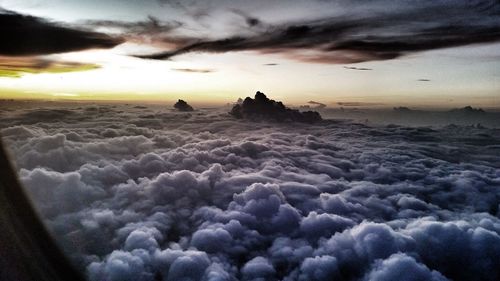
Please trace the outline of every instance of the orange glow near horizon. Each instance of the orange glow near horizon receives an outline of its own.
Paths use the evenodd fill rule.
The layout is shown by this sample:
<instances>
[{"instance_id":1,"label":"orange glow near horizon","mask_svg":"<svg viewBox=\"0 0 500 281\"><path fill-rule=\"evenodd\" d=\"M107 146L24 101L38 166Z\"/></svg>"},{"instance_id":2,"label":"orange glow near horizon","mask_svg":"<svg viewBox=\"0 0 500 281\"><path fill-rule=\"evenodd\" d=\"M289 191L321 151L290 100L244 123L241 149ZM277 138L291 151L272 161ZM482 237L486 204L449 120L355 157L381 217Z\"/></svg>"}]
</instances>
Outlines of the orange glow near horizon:
<instances>
[{"instance_id":1,"label":"orange glow near horizon","mask_svg":"<svg viewBox=\"0 0 500 281\"><path fill-rule=\"evenodd\" d=\"M188 54L172 61L157 61L137 59L126 55L133 46L123 46L108 50L94 50L47 56L51 60L96 65L101 67L84 71L61 73L27 73L18 78L0 77L0 99L25 99L91 101L173 102L180 98L195 104L222 105L253 94L259 89L274 99L293 105L300 105L312 100L336 107L338 102L361 102L386 106L460 107L467 105L489 108L500 108L500 99L497 94L500 83L494 79L493 62L476 62L468 68L449 68L447 61L454 60L442 55L446 50L434 51L397 60L365 63L372 71L359 71L346 69L341 65L330 65L298 62L273 54L263 56L250 52L242 52L223 54ZM436 67L436 60L441 60L440 67ZM417 79L431 77L427 82ZM265 66L271 61L275 66Z\"/></svg>"}]
</instances>

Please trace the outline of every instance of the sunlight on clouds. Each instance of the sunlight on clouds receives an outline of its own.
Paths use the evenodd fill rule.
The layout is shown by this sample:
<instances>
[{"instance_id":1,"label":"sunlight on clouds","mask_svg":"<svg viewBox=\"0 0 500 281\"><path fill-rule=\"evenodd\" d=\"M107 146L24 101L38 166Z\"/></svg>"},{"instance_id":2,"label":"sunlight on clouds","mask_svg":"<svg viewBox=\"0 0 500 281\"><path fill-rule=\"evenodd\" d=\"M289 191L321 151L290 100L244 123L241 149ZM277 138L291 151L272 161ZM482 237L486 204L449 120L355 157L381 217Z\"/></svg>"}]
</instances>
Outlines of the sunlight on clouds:
<instances>
[{"instance_id":1,"label":"sunlight on clouds","mask_svg":"<svg viewBox=\"0 0 500 281\"><path fill-rule=\"evenodd\" d=\"M52 96L59 97L77 97L80 95L73 93L53 93Z\"/></svg>"},{"instance_id":2,"label":"sunlight on clouds","mask_svg":"<svg viewBox=\"0 0 500 281\"><path fill-rule=\"evenodd\" d=\"M0 77L17 78L27 74L50 73L58 73L75 72L92 70L101 67L97 64L89 63L80 63L75 61L59 60L53 60L47 57L26 56L12 57L0 56Z\"/></svg>"}]
</instances>

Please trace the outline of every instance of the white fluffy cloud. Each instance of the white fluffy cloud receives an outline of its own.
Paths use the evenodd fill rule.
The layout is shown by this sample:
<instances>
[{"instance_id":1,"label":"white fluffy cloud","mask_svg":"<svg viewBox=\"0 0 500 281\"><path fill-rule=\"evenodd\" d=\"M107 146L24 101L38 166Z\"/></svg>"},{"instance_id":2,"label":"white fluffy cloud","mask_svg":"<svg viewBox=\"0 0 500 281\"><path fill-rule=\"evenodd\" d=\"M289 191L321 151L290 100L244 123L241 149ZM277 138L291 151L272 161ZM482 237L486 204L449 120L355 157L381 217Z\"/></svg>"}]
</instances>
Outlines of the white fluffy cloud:
<instances>
[{"instance_id":1,"label":"white fluffy cloud","mask_svg":"<svg viewBox=\"0 0 500 281\"><path fill-rule=\"evenodd\" d=\"M258 123L234 120L222 111L206 109L191 113L175 113L157 107L109 106L78 106L70 107L4 111L0 121L1 133L12 154L21 179L50 229L75 263L92 280L313 280L496 280L500 277L500 134L498 130L479 127L416 128L395 126L368 126L349 122L329 120L314 125ZM65 113L67 117L61 120L60 114L48 114L52 110Z\"/></svg>"}]
</instances>

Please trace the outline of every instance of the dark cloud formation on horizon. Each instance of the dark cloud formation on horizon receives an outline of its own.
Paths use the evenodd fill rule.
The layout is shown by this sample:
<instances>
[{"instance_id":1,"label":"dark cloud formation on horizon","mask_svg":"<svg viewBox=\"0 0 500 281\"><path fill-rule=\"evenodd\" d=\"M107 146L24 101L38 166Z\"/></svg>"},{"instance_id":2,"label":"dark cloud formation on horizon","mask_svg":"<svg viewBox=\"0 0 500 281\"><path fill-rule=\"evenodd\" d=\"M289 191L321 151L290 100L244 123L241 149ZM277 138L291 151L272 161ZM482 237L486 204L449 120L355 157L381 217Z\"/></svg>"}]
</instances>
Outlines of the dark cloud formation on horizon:
<instances>
[{"instance_id":1,"label":"dark cloud formation on horizon","mask_svg":"<svg viewBox=\"0 0 500 281\"><path fill-rule=\"evenodd\" d=\"M29 109L0 111L0 132L11 151L22 180L47 224L74 261L93 280L286 280L368 280L373 281L440 280L498 280L500 276L500 161L499 157L500 133L497 129L466 126L450 126L439 128L392 126L373 126L328 119L319 124L287 124L253 123L230 118L225 111L202 109L196 114L170 112L161 106L138 107L121 105L46 105Z\"/></svg>"},{"instance_id":2,"label":"dark cloud formation on horizon","mask_svg":"<svg viewBox=\"0 0 500 281\"><path fill-rule=\"evenodd\" d=\"M408 106L396 106L388 108L389 105L352 102L340 103L340 106L334 106L325 108L320 111L323 117L327 119L346 119L356 122L385 125L389 125L393 124L405 126L448 126L452 127L457 125L464 126L500 128L498 121L500 117L500 112L493 110L483 110L479 108L473 108L469 106L447 110L443 109L432 110L420 107Z\"/></svg>"},{"instance_id":3,"label":"dark cloud formation on horizon","mask_svg":"<svg viewBox=\"0 0 500 281\"><path fill-rule=\"evenodd\" d=\"M15 12L2 9L0 12L0 34L2 41L0 45L0 55L11 56L27 56L42 55L75 51L97 48L111 48L123 42L122 39L109 36L105 34L91 31L72 28L37 17L20 14Z\"/></svg>"},{"instance_id":4,"label":"dark cloud formation on horizon","mask_svg":"<svg viewBox=\"0 0 500 281\"><path fill-rule=\"evenodd\" d=\"M241 102L234 104L229 114L236 118L249 120L255 122L263 121L280 122L298 122L313 123L321 121L322 119L321 115L317 112L313 111L302 111L288 108L280 101L276 101L268 98L264 93L257 91L253 99L251 97L247 97Z\"/></svg>"},{"instance_id":5,"label":"dark cloud formation on horizon","mask_svg":"<svg viewBox=\"0 0 500 281\"><path fill-rule=\"evenodd\" d=\"M484 1L445 1L407 2L391 5L390 9L370 13L360 12L315 20L308 20L270 25L264 31L251 35L238 34L220 39L194 38L186 38L186 43L173 50L147 55L136 55L140 58L153 59L167 59L190 52L222 53L237 51L256 51L262 53L279 53L293 59L319 63L356 63L368 61L393 59L412 53L442 48L462 46L472 44L497 42L500 38L500 2L492 0ZM380 6L389 5L386 1L376 1ZM362 7L363 3L354 4Z\"/></svg>"},{"instance_id":6,"label":"dark cloud formation on horizon","mask_svg":"<svg viewBox=\"0 0 500 281\"><path fill-rule=\"evenodd\" d=\"M174 105L173 107L177 110L183 112L189 112L194 111L194 108L185 101L181 99L179 99Z\"/></svg>"},{"instance_id":7,"label":"dark cloud formation on horizon","mask_svg":"<svg viewBox=\"0 0 500 281\"><path fill-rule=\"evenodd\" d=\"M466 106L462 108L455 108L450 110L449 112L453 114L472 115L477 115L477 114L481 115L485 114L485 111L483 109L479 108L474 108L470 106Z\"/></svg>"}]
</instances>

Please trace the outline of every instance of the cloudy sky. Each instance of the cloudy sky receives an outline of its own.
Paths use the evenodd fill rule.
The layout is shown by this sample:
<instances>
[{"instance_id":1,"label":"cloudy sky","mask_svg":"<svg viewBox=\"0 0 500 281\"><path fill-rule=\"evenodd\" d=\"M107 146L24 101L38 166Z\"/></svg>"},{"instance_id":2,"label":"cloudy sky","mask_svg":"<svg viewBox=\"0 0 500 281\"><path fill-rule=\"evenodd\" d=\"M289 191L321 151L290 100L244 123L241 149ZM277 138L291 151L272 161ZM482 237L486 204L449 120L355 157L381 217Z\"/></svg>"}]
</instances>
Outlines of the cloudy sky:
<instances>
[{"instance_id":1,"label":"cloudy sky","mask_svg":"<svg viewBox=\"0 0 500 281\"><path fill-rule=\"evenodd\" d=\"M500 77L500 5L496 0L474 1L352 1L342 0L304 1L146 0L102 0L82 1L70 0L28 1L2 0L0 4L0 18L3 42L0 48L0 96L8 98L173 100L179 97L198 102L224 103L260 90L288 103L303 103L314 99L329 105L339 101L378 102L389 104L445 106L473 105L487 107L499 107Z\"/></svg>"}]
</instances>

